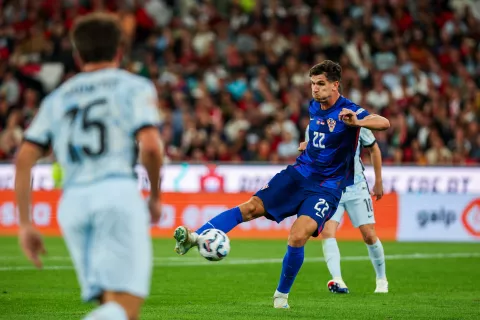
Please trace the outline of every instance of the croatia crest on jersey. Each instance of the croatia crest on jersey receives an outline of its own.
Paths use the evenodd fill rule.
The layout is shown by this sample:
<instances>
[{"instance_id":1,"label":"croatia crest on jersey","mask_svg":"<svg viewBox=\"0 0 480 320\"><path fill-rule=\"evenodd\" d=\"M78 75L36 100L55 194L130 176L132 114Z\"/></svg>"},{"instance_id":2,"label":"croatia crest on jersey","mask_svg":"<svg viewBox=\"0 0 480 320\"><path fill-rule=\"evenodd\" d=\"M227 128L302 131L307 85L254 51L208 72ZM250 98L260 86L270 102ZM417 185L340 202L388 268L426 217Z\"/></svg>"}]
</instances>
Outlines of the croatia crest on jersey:
<instances>
[{"instance_id":1,"label":"croatia crest on jersey","mask_svg":"<svg viewBox=\"0 0 480 320\"><path fill-rule=\"evenodd\" d=\"M336 122L334 119L330 118L327 121L327 122L329 129L330 132L333 132L334 128L335 128Z\"/></svg>"}]
</instances>

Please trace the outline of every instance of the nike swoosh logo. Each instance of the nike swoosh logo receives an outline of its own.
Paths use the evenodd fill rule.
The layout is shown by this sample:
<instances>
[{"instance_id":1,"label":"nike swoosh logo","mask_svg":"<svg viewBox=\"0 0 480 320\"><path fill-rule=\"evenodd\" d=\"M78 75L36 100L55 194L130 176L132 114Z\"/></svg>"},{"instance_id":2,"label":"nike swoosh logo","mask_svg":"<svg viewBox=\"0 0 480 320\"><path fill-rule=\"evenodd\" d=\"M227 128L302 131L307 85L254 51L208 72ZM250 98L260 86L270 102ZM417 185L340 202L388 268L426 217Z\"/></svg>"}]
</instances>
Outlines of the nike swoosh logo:
<instances>
[{"instance_id":1,"label":"nike swoosh logo","mask_svg":"<svg viewBox=\"0 0 480 320\"><path fill-rule=\"evenodd\" d=\"M373 216L373 215L369 215L368 218L374 217Z\"/></svg>"}]
</instances>

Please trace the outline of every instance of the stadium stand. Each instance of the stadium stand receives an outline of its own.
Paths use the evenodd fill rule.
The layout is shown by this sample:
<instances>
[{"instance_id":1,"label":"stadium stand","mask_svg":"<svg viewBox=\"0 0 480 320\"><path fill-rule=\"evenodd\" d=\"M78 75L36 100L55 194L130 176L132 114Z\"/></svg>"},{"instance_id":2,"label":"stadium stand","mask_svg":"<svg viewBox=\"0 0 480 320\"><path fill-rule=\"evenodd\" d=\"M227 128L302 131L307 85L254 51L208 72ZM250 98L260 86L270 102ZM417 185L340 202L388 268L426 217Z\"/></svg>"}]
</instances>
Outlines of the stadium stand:
<instances>
[{"instance_id":1,"label":"stadium stand","mask_svg":"<svg viewBox=\"0 0 480 320\"><path fill-rule=\"evenodd\" d=\"M44 95L77 73L67 34L75 16L98 10L110 11L120 17L125 35L124 68L156 81L160 100L159 111L164 121L159 129L167 144L167 154L170 161L202 162L207 161L237 162L266 161L273 163L292 161L298 154L298 143L304 138L310 95L308 68L325 58L340 62L343 68L343 94L357 103L390 119L391 129L375 134L385 162L395 164L412 163L422 165L464 165L480 163L480 50L480 3L476 1L436 1L433 7L429 1L392 0L388 1L335 0L317 1L265 1L243 0L194 1L130 0L121 1L87 0L0 0L0 160L11 160Z\"/></svg>"}]
</instances>

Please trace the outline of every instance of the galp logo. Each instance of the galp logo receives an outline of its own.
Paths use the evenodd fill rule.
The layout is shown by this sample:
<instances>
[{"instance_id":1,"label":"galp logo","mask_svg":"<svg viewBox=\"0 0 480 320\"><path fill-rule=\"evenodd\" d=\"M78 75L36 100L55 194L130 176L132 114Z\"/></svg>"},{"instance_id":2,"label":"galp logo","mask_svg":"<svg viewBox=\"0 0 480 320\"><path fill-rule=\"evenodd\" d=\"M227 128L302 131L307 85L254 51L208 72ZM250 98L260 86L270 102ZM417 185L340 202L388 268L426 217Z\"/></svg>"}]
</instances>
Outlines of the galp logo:
<instances>
[{"instance_id":1,"label":"galp logo","mask_svg":"<svg viewBox=\"0 0 480 320\"><path fill-rule=\"evenodd\" d=\"M456 213L452 210L448 210L443 207L439 208L441 209L435 210L422 210L417 213L417 219L420 227L423 228L427 227L427 225L436 224L443 224L447 227L454 223L456 219Z\"/></svg>"},{"instance_id":2,"label":"galp logo","mask_svg":"<svg viewBox=\"0 0 480 320\"><path fill-rule=\"evenodd\" d=\"M480 199L475 199L467 206L463 212L462 217L462 222L466 230L472 235L476 237L480 237Z\"/></svg>"}]
</instances>

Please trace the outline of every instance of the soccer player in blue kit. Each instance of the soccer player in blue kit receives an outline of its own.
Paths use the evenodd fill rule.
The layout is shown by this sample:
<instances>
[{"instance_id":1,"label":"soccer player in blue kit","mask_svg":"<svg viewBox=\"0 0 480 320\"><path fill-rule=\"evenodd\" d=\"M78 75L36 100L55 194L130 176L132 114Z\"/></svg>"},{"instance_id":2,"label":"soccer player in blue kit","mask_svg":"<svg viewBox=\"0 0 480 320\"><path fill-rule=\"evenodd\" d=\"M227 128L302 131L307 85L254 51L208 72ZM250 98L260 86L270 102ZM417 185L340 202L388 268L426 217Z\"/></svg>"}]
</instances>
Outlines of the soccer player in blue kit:
<instances>
[{"instance_id":1,"label":"soccer player in blue kit","mask_svg":"<svg viewBox=\"0 0 480 320\"><path fill-rule=\"evenodd\" d=\"M289 166L276 175L260 190L245 203L221 213L194 232L190 232L186 227L180 226L175 230L176 252L181 255L185 254L190 248L197 245L197 236L207 229L214 228L228 232L241 223L264 216L279 223L285 218L296 214L297 218L290 231L287 250L283 260L282 270L279 283L273 298L275 308L289 308L288 295L295 279L303 263L304 257L304 245L311 236L317 237L322 230L325 223L335 212L345 188L353 184L354 178L354 160L361 126L373 130L387 130L390 125L386 118L372 114L339 94L342 70L340 65L330 60L326 60L311 68L309 73L313 98L309 107L310 120L309 127L309 141L307 147L297 159L295 164Z\"/></svg>"}]
</instances>

